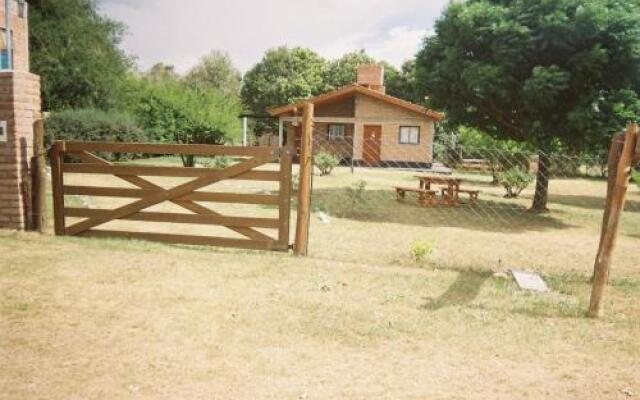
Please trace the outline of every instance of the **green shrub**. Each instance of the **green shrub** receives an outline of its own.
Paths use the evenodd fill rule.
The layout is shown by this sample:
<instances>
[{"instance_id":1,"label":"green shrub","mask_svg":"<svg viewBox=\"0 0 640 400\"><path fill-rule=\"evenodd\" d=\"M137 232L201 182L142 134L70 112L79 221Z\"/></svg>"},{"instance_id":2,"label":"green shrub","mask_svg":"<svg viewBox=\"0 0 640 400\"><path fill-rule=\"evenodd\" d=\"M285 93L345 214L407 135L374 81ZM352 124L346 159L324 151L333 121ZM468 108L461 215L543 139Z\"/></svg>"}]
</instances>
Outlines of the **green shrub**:
<instances>
[{"instance_id":1,"label":"green shrub","mask_svg":"<svg viewBox=\"0 0 640 400\"><path fill-rule=\"evenodd\" d=\"M367 182L363 180L359 180L359 181L344 189L346 193L347 198L347 202L346 206L350 208L344 211L344 215L356 214L363 211L367 208L368 202L366 195L366 190Z\"/></svg>"},{"instance_id":2,"label":"green shrub","mask_svg":"<svg viewBox=\"0 0 640 400\"><path fill-rule=\"evenodd\" d=\"M315 157L315 165L320 171L321 176L325 176L330 174L335 167L339 165L339 161L338 157L323 150L321 150Z\"/></svg>"},{"instance_id":3,"label":"green shrub","mask_svg":"<svg viewBox=\"0 0 640 400\"><path fill-rule=\"evenodd\" d=\"M201 160L199 163L208 168L223 169L229 167L233 162L233 158L225 155L215 156L205 159Z\"/></svg>"},{"instance_id":4,"label":"green shrub","mask_svg":"<svg viewBox=\"0 0 640 400\"><path fill-rule=\"evenodd\" d=\"M137 124L133 116L125 113L113 111L104 111L93 109L79 109L75 110L66 110L52 113L45 121L46 142L48 146L56 140L79 141L120 142L150 142L152 138L143 131ZM112 161L122 161L128 159L135 158L136 154L123 154L114 153L100 155Z\"/></svg>"},{"instance_id":5,"label":"green shrub","mask_svg":"<svg viewBox=\"0 0 640 400\"><path fill-rule=\"evenodd\" d=\"M418 263L421 263L428 259L432 255L434 247L434 243L431 241L414 241L411 245L410 249L410 253L412 260Z\"/></svg>"},{"instance_id":6,"label":"green shrub","mask_svg":"<svg viewBox=\"0 0 640 400\"><path fill-rule=\"evenodd\" d=\"M497 177L499 182L506 190L505 198L517 198L523 190L533 182L534 177L520 168L515 167L509 169L506 171L498 173Z\"/></svg>"},{"instance_id":7,"label":"green shrub","mask_svg":"<svg viewBox=\"0 0 640 400\"><path fill-rule=\"evenodd\" d=\"M138 82L139 87L130 107L135 114L142 127L164 141L173 143L192 144L224 144L237 140L240 129L240 123L237 116L241 109L238 101L218 91L211 89L202 89L194 90L188 87L181 82L169 80L157 82L144 81ZM194 155L181 155L184 166L194 166L196 161Z\"/></svg>"}]
</instances>

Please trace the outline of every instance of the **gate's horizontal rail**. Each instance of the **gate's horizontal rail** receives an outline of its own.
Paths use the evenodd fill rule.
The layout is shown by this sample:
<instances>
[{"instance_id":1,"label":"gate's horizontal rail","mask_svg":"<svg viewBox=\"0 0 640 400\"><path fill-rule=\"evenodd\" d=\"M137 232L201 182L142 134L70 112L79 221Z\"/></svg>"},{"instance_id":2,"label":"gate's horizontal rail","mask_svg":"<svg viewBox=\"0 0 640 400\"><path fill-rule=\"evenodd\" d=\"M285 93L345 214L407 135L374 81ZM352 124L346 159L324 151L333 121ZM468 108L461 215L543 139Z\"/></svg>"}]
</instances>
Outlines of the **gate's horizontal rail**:
<instances>
[{"instance_id":1,"label":"gate's horizontal rail","mask_svg":"<svg viewBox=\"0 0 640 400\"><path fill-rule=\"evenodd\" d=\"M279 227L279 220L270 218L236 217L213 215L172 213L164 212L139 212L117 219L136 221L192 224L215 225L234 227L245 227L266 228L275 229ZM93 218L99 218L110 214L112 210L98 209L74 208L65 208L65 217Z\"/></svg>"},{"instance_id":2,"label":"gate's horizontal rail","mask_svg":"<svg viewBox=\"0 0 640 400\"><path fill-rule=\"evenodd\" d=\"M145 166L119 165L113 165L78 163L80 164L65 163L62 167L63 173L78 173L119 175L142 176L177 177L199 177L211 175L211 169L203 168L197 168L183 167L185 168L173 167ZM225 178L225 180L246 180L269 181L280 181L280 171L257 171L251 170L233 177Z\"/></svg>"},{"instance_id":3,"label":"gate's horizontal rail","mask_svg":"<svg viewBox=\"0 0 640 400\"><path fill-rule=\"evenodd\" d=\"M269 154L275 154L276 148L262 147L250 147L215 145L205 145L199 144L195 145L181 144L151 144L129 143L77 142L64 142L64 152L79 152L83 151L98 152L131 153L138 153L162 155L171 154L177 154L207 156L225 155L232 156L257 156Z\"/></svg>"},{"instance_id":4,"label":"gate's horizontal rail","mask_svg":"<svg viewBox=\"0 0 640 400\"><path fill-rule=\"evenodd\" d=\"M231 203L269 205L279 205L279 196L275 195L249 194L211 192L195 191L176 200L182 200L206 202ZM79 195L105 197L142 198L157 192L157 190L136 189L105 187L73 186L64 186L63 190L65 195Z\"/></svg>"},{"instance_id":5,"label":"gate's horizontal rail","mask_svg":"<svg viewBox=\"0 0 640 400\"><path fill-rule=\"evenodd\" d=\"M274 241L262 241L216 237L183 235L154 233L121 231L101 230L90 230L78 234L78 236L103 238L120 238L144 240L164 242L178 244L212 246L231 247L246 249L287 251L289 246L279 244Z\"/></svg>"}]
</instances>

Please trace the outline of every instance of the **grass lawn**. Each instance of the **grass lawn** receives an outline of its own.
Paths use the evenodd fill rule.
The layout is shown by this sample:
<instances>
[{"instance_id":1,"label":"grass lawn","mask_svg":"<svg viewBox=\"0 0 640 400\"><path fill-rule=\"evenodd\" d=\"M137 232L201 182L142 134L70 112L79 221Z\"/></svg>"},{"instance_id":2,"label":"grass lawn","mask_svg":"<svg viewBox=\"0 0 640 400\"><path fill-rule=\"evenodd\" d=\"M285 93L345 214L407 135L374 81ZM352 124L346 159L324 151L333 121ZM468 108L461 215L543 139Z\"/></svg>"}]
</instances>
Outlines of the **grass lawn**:
<instances>
[{"instance_id":1,"label":"grass lawn","mask_svg":"<svg viewBox=\"0 0 640 400\"><path fill-rule=\"evenodd\" d=\"M631 189L610 286L606 293L606 317L596 322L584 317L590 289L588 279L597 245L604 183L596 180L552 180L550 214L539 216L523 212L532 192L524 192L524 199L508 201L480 175L465 175L467 187L480 187L482 203L476 208L426 209L395 201L390 185L411 182L413 173L362 169L353 174L341 167L328 177L315 177L314 208L328 212L332 223L324 224L312 215L310 258L296 258L291 255L168 245L131 241L64 238L0 231L0 398L15 399L125 398L254 399L459 399L474 398L623 399L640 395L640 270L636 259L640 235L640 195L637 187ZM510 282L492 273L514 266L542 271L554 294L537 295L521 292ZM434 240L435 252L428 264L410 262L408 251L413 240ZM353 210L345 187L363 179L367 182L366 203ZM100 176L75 176L70 184L120 184ZM76 203L100 207L114 207L114 199L68 199ZM230 205L215 205L216 210L231 214L249 212ZM244 182L244 189L256 192L273 190L261 184ZM253 215L273 215L273 208L251 208ZM163 226L168 232L192 227ZM235 183L224 183L221 190L234 190ZM125 227L126 221L112 222L115 228Z\"/></svg>"}]
</instances>

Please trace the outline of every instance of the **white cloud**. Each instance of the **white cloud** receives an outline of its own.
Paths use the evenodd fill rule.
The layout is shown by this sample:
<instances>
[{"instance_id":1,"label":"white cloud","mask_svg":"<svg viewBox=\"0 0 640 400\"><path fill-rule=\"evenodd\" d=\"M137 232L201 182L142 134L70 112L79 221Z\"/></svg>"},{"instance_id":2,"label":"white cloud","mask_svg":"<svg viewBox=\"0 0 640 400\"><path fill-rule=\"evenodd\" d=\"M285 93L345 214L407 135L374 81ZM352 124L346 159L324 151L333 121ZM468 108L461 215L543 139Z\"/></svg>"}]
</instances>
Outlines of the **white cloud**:
<instances>
[{"instance_id":1,"label":"white cloud","mask_svg":"<svg viewBox=\"0 0 640 400\"><path fill-rule=\"evenodd\" d=\"M415 53L423 37L448 0L425 1L421 0L348 0L192 0L186 1L164 0L103 0L102 9L105 14L128 24L129 32L123 43L124 50L137 57L140 67L144 69L160 61L175 65L180 72L188 69L203 55L214 49L222 49L228 51L241 70L246 71L260 59L266 49L282 45L309 47L330 58L338 57L345 52L364 48L372 55L398 65Z\"/></svg>"}]
</instances>

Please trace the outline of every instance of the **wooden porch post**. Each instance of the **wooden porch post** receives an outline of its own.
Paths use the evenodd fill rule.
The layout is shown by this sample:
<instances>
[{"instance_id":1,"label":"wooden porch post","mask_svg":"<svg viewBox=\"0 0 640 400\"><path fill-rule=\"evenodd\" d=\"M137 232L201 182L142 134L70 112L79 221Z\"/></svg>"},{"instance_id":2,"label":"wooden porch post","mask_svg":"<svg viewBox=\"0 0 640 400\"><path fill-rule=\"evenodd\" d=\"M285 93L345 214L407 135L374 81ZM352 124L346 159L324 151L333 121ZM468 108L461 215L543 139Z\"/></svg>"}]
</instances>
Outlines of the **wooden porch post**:
<instances>
[{"instance_id":1,"label":"wooden porch post","mask_svg":"<svg viewBox=\"0 0 640 400\"><path fill-rule=\"evenodd\" d=\"M615 171L610 170L606 209L604 213L600 244L595 262L593 284L588 315L593 318L599 318L602 313L602 298L608 281L610 264L617 237L619 224L624 205L635 150L638 139L638 124L629 124L626 130L621 154L613 150L618 148L618 137L614 138L610 157L616 157L609 166L617 165Z\"/></svg>"},{"instance_id":2,"label":"wooden porch post","mask_svg":"<svg viewBox=\"0 0 640 400\"><path fill-rule=\"evenodd\" d=\"M301 152L299 166L299 184L296 233L294 248L294 254L306 256L308 249L309 219L310 215L311 179L313 165L312 164L312 145L313 139L312 135L313 127L314 105L311 103L306 103L303 110L303 118Z\"/></svg>"}]
</instances>

